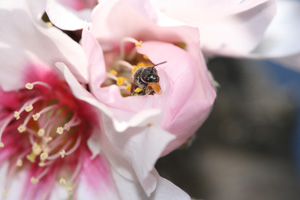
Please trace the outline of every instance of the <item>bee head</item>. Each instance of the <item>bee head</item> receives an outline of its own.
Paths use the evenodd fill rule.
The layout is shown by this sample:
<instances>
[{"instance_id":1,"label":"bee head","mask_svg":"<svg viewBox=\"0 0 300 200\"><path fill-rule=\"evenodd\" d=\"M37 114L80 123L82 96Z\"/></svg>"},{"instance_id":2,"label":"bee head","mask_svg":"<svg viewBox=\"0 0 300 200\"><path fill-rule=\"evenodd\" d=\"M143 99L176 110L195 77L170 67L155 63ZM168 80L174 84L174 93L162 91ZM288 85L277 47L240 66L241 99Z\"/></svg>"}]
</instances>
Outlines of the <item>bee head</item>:
<instances>
[{"instance_id":1,"label":"bee head","mask_svg":"<svg viewBox=\"0 0 300 200\"><path fill-rule=\"evenodd\" d=\"M159 77L157 73L157 70L154 68L158 65L166 63L166 61L159 63L152 66L153 67L148 67L144 69L141 75L141 77L143 81L143 82L148 83L158 83L159 81Z\"/></svg>"}]
</instances>

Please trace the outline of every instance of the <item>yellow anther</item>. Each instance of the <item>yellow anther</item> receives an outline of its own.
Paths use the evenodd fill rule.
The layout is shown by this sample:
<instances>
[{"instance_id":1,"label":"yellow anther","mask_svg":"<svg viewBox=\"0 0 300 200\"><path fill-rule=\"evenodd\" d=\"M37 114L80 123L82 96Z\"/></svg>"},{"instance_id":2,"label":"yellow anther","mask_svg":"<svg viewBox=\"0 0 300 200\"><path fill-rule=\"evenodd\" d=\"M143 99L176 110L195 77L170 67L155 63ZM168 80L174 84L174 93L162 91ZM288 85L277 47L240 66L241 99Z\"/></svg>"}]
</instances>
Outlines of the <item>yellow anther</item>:
<instances>
[{"instance_id":1,"label":"yellow anther","mask_svg":"<svg viewBox=\"0 0 300 200\"><path fill-rule=\"evenodd\" d=\"M115 70L110 70L110 72L109 73L115 76L119 73Z\"/></svg>"},{"instance_id":2,"label":"yellow anther","mask_svg":"<svg viewBox=\"0 0 300 200\"><path fill-rule=\"evenodd\" d=\"M29 105L25 107L25 111L28 112L32 111L33 110L33 106L31 105Z\"/></svg>"},{"instance_id":3,"label":"yellow anther","mask_svg":"<svg viewBox=\"0 0 300 200\"><path fill-rule=\"evenodd\" d=\"M43 129L39 129L37 134L39 134L37 135L41 137L45 134L45 130Z\"/></svg>"},{"instance_id":4,"label":"yellow anther","mask_svg":"<svg viewBox=\"0 0 300 200\"><path fill-rule=\"evenodd\" d=\"M132 73L134 73L139 67L135 65L133 65Z\"/></svg>"},{"instance_id":5,"label":"yellow anther","mask_svg":"<svg viewBox=\"0 0 300 200\"><path fill-rule=\"evenodd\" d=\"M35 162L36 154L34 154L33 152L29 154L25 157L31 162L34 163Z\"/></svg>"},{"instance_id":6,"label":"yellow anther","mask_svg":"<svg viewBox=\"0 0 300 200\"><path fill-rule=\"evenodd\" d=\"M135 89L134 92L137 93L141 92L143 89L139 87Z\"/></svg>"},{"instance_id":7,"label":"yellow anther","mask_svg":"<svg viewBox=\"0 0 300 200\"><path fill-rule=\"evenodd\" d=\"M5 146L3 142L0 142L0 148L4 148L4 146Z\"/></svg>"},{"instance_id":8,"label":"yellow anther","mask_svg":"<svg viewBox=\"0 0 300 200\"><path fill-rule=\"evenodd\" d=\"M18 130L21 134L22 133L26 131L26 127L24 125L20 125L18 128Z\"/></svg>"},{"instance_id":9,"label":"yellow anther","mask_svg":"<svg viewBox=\"0 0 300 200\"><path fill-rule=\"evenodd\" d=\"M40 167L44 167L45 166L45 162L41 162L38 164Z\"/></svg>"},{"instance_id":10,"label":"yellow anther","mask_svg":"<svg viewBox=\"0 0 300 200\"><path fill-rule=\"evenodd\" d=\"M46 137L45 140L47 143L51 141L52 139L52 137Z\"/></svg>"},{"instance_id":11,"label":"yellow anther","mask_svg":"<svg viewBox=\"0 0 300 200\"><path fill-rule=\"evenodd\" d=\"M67 190L68 194L72 194L73 192L73 188L72 187L68 187Z\"/></svg>"},{"instance_id":12,"label":"yellow anther","mask_svg":"<svg viewBox=\"0 0 300 200\"><path fill-rule=\"evenodd\" d=\"M8 195L8 190L6 188L3 192L4 195Z\"/></svg>"},{"instance_id":13,"label":"yellow anther","mask_svg":"<svg viewBox=\"0 0 300 200\"><path fill-rule=\"evenodd\" d=\"M127 86L125 90L127 91L131 91L131 85L129 84L127 84Z\"/></svg>"},{"instance_id":14,"label":"yellow anther","mask_svg":"<svg viewBox=\"0 0 300 200\"><path fill-rule=\"evenodd\" d=\"M139 67L143 67L147 66L145 62L140 62L136 65Z\"/></svg>"},{"instance_id":15,"label":"yellow anther","mask_svg":"<svg viewBox=\"0 0 300 200\"><path fill-rule=\"evenodd\" d=\"M34 185L35 184L40 180L34 178L33 176L31 179L31 181Z\"/></svg>"},{"instance_id":16,"label":"yellow anther","mask_svg":"<svg viewBox=\"0 0 300 200\"><path fill-rule=\"evenodd\" d=\"M143 55L143 57L145 60L149 60L148 56L147 55Z\"/></svg>"},{"instance_id":17,"label":"yellow anther","mask_svg":"<svg viewBox=\"0 0 300 200\"><path fill-rule=\"evenodd\" d=\"M61 135L62 134L64 130L63 127L58 127L56 131L57 134Z\"/></svg>"},{"instance_id":18,"label":"yellow anther","mask_svg":"<svg viewBox=\"0 0 300 200\"><path fill-rule=\"evenodd\" d=\"M61 155L61 158L64 158L66 152L64 151L66 150L63 150L58 153Z\"/></svg>"},{"instance_id":19,"label":"yellow anther","mask_svg":"<svg viewBox=\"0 0 300 200\"><path fill-rule=\"evenodd\" d=\"M32 152L36 155L40 155L42 151L41 146L35 143L32 147Z\"/></svg>"},{"instance_id":20,"label":"yellow anther","mask_svg":"<svg viewBox=\"0 0 300 200\"><path fill-rule=\"evenodd\" d=\"M21 167L23 165L23 161L20 159L18 159L16 165L16 166Z\"/></svg>"},{"instance_id":21,"label":"yellow anther","mask_svg":"<svg viewBox=\"0 0 300 200\"><path fill-rule=\"evenodd\" d=\"M61 185L65 185L66 183L65 179L63 178L62 177L59 181L59 182Z\"/></svg>"},{"instance_id":22,"label":"yellow anther","mask_svg":"<svg viewBox=\"0 0 300 200\"><path fill-rule=\"evenodd\" d=\"M32 116L35 122L36 121L39 119L40 115L40 113L37 113L33 115Z\"/></svg>"},{"instance_id":23,"label":"yellow anther","mask_svg":"<svg viewBox=\"0 0 300 200\"><path fill-rule=\"evenodd\" d=\"M46 24L50 27L52 27L54 25L50 22L46 22Z\"/></svg>"},{"instance_id":24,"label":"yellow anther","mask_svg":"<svg viewBox=\"0 0 300 200\"><path fill-rule=\"evenodd\" d=\"M48 153L47 152L43 152L40 156L40 160L43 161L47 159L48 157Z\"/></svg>"},{"instance_id":25,"label":"yellow anther","mask_svg":"<svg viewBox=\"0 0 300 200\"><path fill-rule=\"evenodd\" d=\"M141 47L142 45L142 41L137 42L139 43L135 43L136 46Z\"/></svg>"},{"instance_id":26,"label":"yellow anther","mask_svg":"<svg viewBox=\"0 0 300 200\"><path fill-rule=\"evenodd\" d=\"M28 82L25 86L28 90L32 90L34 86L33 84L29 83Z\"/></svg>"},{"instance_id":27,"label":"yellow anther","mask_svg":"<svg viewBox=\"0 0 300 200\"><path fill-rule=\"evenodd\" d=\"M15 116L16 120L20 119L20 113L17 111L14 112L14 118Z\"/></svg>"},{"instance_id":28,"label":"yellow anther","mask_svg":"<svg viewBox=\"0 0 300 200\"><path fill-rule=\"evenodd\" d=\"M122 77L118 77L117 80L117 85L119 85L119 86L124 84L127 79L127 78Z\"/></svg>"}]
</instances>

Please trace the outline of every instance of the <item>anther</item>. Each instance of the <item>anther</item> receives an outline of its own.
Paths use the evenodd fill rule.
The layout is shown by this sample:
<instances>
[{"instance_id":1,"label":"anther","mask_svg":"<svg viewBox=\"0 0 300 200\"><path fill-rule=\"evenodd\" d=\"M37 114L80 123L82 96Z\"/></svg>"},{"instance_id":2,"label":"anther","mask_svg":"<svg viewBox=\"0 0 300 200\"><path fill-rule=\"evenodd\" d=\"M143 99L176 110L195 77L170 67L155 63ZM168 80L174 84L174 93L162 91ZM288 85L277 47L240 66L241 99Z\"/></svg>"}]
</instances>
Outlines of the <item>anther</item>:
<instances>
[{"instance_id":1,"label":"anther","mask_svg":"<svg viewBox=\"0 0 300 200\"><path fill-rule=\"evenodd\" d=\"M4 195L8 195L8 190L6 188L3 192Z\"/></svg>"},{"instance_id":2,"label":"anther","mask_svg":"<svg viewBox=\"0 0 300 200\"><path fill-rule=\"evenodd\" d=\"M61 135L62 134L64 130L63 127L58 127L56 131L57 134Z\"/></svg>"},{"instance_id":3,"label":"anther","mask_svg":"<svg viewBox=\"0 0 300 200\"><path fill-rule=\"evenodd\" d=\"M38 179L37 179L33 177L32 176L31 181L34 185L35 184L38 182Z\"/></svg>"},{"instance_id":4,"label":"anther","mask_svg":"<svg viewBox=\"0 0 300 200\"><path fill-rule=\"evenodd\" d=\"M38 164L40 167L44 167L46 165L45 162L41 162Z\"/></svg>"},{"instance_id":5,"label":"anther","mask_svg":"<svg viewBox=\"0 0 300 200\"><path fill-rule=\"evenodd\" d=\"M142 41L137 42L139 43L135 43L136 46L141 47L142 45Z\"/></svg>"},{"instance_id":6,"label":"anther","mask_svg":"<svg viewBox=\"0 0 300 200\"><path fill-rule=\"evenodd\" d=\"M30 162L34 163L35 161L36 156L33 152L28 155L26 157Z\"/></svg>"},{"instance_id":7,"label":"anther","mask_svg":"<svg viewBox=\"0 0 300 200\"><path fill-rule=\"evenodd\" d=\"M129 84L127 84L127 86L125 90L127 91L131 91L131 85Z\"/></svg>"},{"instance_id":8,"label":"anther","mask_svg":"<svg viewBox=\"0 0 300 200\"><path fill-rule=\"evenodd\" d=\"M18 159L16 163L16 166L21 167L23 165L23 161L20 159Z\"/></svg>"},{"instance_id":9,"label":"anther","mask_svg":"<svg viewBox=\"0 0 300 200\"><path fill-rule=\"evenodd\" d=\"M72 194L73 192L73 188L72 187L68 187L67 190L68 194Z\"/></svg>"},{"instance_id":10,"label":"anther","mask_svg":"<svg viewBox=\"0 0 300 200\"><path fill-rule=\"evenodd\" d=\"M32 90L34 86L32 83L28 83L24 86L29 90Z\"/></svg>"},{"instance_id":11,"label":"anther","mask_svg":"<svg viewBox=\"0 0 300 200\"><path fill-rule=\"evenodd\" d=\"M63 178L62 177L59 181L59 182L61 185L65 185L66 184L66 180Z\"/></svg>"},{"instance_id":12,"label":"anther","mask_svg":"<svg viewBox=\"0 0 300 200\"><path fill-rule=\"evenodd\" d=\"M4 146L5 146L3 142L0 142L0 148L4 148Z\"/></svg>"},{"instance_id":13,"label":"anther","mask_svg":"<svg viewBox=\"0 0 300 200\"><path fill-rule=\"evenodd\" d=\"M14 118L15 116L16 120L20 119L20 113L17 111L14 112Z\"/></svg>"},{"instance_id":14,"label":"anther","mask_svg":"<svg viewBox=\"0 0 300 200\"><path fill-rule=\"evenodd\" d=\"M110 72L109 73L115 76L119 73L115 70L110 70Z\"/></svg>"},{"instance_id":15,"label":"anther","mask_svg":"<svg viewBox=\"0 0 300 200\"><path fill-rule=\"evenodd\" d=\"M40 155L42 151L41 147L39 147L41 146L35 143L32 147L32 152L36 155Z\"/></svg>"},{"instance_id":16,"label":"anther","mask_svg":"<svg viewBox=\"0 0 300 200\"><path fill-rule=\"evenodd\" d=\"M119 86L124 84L127 79L123 77L118 77L117 80L117 85L119 85Z\"/></svg>"},{"instance_id":17,"label":"anther","mask_svg":"<svg viewBox=\"0 0 300 200\"><path fill-rule=\"evenodd\" d=\"M36 121L39 119L40 115L40 113L37 113L33 115L32 116L35 122Z\"/></svg>"},{"instance_id":18,"label":"anther","mask_svg":"<svg viewBox=\"0 0 300 200\"><path fill-rule=\"evenodd\" d=\"M26 131L26 126L22 125L21 124L18 128L18 130L21 134L22 133Z\"/></svg>"},{"instance_id":19,"label":"anther","mask_svg":"<svg viewBox=\"0 0 300 200\"><path fill-rule=\"evenodd\" d=\"M44 161L45 160L48 158L48 153L47 152L43 152L40 156L40 160Z\"/></svg>"},{"instance_id":20,"label":"anther","mask_svg":"<svg viewBox=\"0 0 300 200\"><path fill-rule=\"evenodd\" d=\"M66 152L64 151L66 150L63 150L58 153L61 155L61 158L64 158Z\"/></svg>"},{"instance_id":21,"label":"anther","mask_svg":"<svg viewBox=\"0 0 300 200\"><path fill-rule=\"evenodd\" d=\"M45 133L45 130L43 129L39 129L37 133L38 135L38 136L42 137Z\"/></svg>"},{"instance_id":22,"label":"anther","mask_svg":"<svg viewBox=\"0 0 300 200\"><path fill-rule=\"evenodd\" d=\"M46 143L50 142L52 139L52 137L46 137L45 139Z\"/></svg>"},{"instance_id":23,"label":"anther","mask_svg":"<svg viewBox=\"0 0 300 200\"><path fill-rule=\"evenodd\" d=\"M29 104L31 105L26 106L25 109L26 112L29 112L33 110L33 105Z\"/></svg>"}]
</instances>

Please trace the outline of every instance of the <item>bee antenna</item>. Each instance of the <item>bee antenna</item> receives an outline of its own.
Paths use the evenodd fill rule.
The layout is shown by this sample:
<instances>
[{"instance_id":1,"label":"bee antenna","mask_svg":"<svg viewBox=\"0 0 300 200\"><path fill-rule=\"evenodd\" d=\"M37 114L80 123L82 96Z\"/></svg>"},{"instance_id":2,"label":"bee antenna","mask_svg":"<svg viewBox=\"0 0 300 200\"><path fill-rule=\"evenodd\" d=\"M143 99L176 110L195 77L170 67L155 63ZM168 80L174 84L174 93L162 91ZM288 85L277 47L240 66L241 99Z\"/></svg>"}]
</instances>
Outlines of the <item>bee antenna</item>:
<instances>
[{"instance_id":1,"label":"bee antenna","mask_svg":"<svg viewBox=\"0 0 300 200\"><path fill-rule=\"evenodd\" d=\"M160 63L158 63L153 65L152 68L154 68L159 65L166 63L168 61L164 61Z\"/></svg>"}]
</instances>

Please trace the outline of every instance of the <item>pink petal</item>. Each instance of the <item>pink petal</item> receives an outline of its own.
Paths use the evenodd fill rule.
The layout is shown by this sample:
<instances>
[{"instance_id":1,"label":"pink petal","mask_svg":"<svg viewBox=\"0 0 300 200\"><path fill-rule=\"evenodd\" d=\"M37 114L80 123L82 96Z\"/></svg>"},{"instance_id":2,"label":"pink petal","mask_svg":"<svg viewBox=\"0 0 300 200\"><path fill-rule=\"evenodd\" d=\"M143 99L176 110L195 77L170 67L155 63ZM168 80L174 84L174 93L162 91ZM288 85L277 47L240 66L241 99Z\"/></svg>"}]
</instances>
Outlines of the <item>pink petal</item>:
<instances>
[{"instance_id":1,"label":"pink petal","mask_svg":"<svg viewBox=\"0 0 300 200\"><path fill-rule=\"evenodd\" d=\"M164 107L163 106L164 112L162 127L176 136L176 139L171 142L165 152L166 154L179 146L194 134L194 133L204 121L210 112L211 107L214 101L216 94L208 79L209 78L204 60L201 56L197 62L185 51L171 44L159 42L145 42L137 51L148 56L152 62L157 63L163 61L167 61L167 63L157 67L158 71L161 69L165 71L169 76L170 81L172 84L170 88L167 89L171 91L169 95L162 100L166 102L162 105L169 105ZM152 105L156 105L155 100Z\"/></svg>"},{"instance_id":2,"label":"pink petal","mask_svg":"<svg viewBox=\"0 0 300 200\"><path fill-rule=\"evenodd\" d=\"M31 16L30 11L26 4L23 1L16 5L10 3L4 4L0 17L7 20L2 20L0 23L1 27L7 27L1 31L0 40L0 58L4 67L1 68L0 79L0 83L3 87L4 90L10 90L19 88L24 86L23 79L23 73L28 62L44 63L50 66L54 67L55 62L60 61L64 61L80 81L85 82L87 81L87 62L82 49L79 45L63 33L55 28L53 27L48 27L40 21L37 24ZM4 9L10 6L10 9Z\"/></svg>"},{"instance_id":3,"label":"pink petal","mask_svg":"<svg viewBox=\"0 0 300 200\"><path fill-rule=\"evenodd\" d=\"M94 159L90 159L90 155L86 155L83 161L83 168L81 172L79 183L77 198L80 199L98 200L99 199L112 200L116 200L120 199L116 190L108 164L102 157L98 156Z\"/></svg>"}]
</instances>

